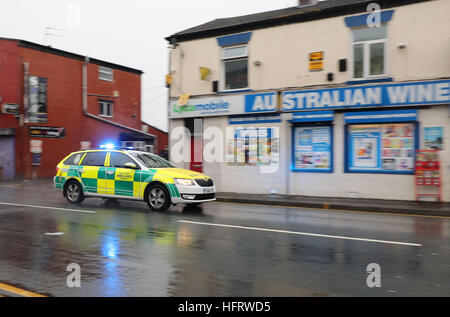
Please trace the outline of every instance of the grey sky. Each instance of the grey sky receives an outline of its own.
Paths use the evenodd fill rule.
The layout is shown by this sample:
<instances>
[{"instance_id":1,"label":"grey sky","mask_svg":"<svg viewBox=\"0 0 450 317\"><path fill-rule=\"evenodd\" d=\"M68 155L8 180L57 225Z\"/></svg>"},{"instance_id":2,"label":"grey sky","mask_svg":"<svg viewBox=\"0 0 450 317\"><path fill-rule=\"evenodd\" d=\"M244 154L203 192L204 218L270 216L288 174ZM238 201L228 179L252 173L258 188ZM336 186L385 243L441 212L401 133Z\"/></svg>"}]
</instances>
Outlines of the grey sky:
<instances>
[{"instance_id":1,"label":"grey sky","mask_svg":"<svg viewBox=\"0 0 450 317\"><path fill-rule=\"evenodd\" d=\"M13 1L1 1L0 6L0 37L18 38L93 57L139 69L144 71L142 86L142 120L163 130L167 130L167 91L164 85L164 77L167 72L167 43L163 38L176 32L217 18L234 16L287 7L296 5L297 0L229 0L225 1L209 0L168 0L164 1L132 0L123 1L115 0L17 0ZM49 36L46 44L44 36L46 26L61 29L61 31L51 31L62 36Z\"/></svg>"}]
</instances>

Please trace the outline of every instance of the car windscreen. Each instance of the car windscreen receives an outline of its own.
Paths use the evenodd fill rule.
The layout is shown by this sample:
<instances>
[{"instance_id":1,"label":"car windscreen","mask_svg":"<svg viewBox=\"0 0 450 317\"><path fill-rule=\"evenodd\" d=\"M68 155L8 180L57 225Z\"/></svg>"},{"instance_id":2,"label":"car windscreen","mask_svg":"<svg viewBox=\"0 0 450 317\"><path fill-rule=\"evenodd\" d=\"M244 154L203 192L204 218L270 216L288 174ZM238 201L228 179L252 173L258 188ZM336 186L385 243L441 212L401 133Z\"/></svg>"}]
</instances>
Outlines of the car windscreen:
<instances>
[{"instance_id":1,"label":"car windscreen","mask_svg":"<svg viewBox=\"0 0 450 317\"><path fill-rule=\"evenodd\" d=\"M132 156L134 157L144 164L146 167L151 168L173 168L176 166L174 166L167 161L156 155L139 153L133 153Z\"/></svg>"}]
</instances>

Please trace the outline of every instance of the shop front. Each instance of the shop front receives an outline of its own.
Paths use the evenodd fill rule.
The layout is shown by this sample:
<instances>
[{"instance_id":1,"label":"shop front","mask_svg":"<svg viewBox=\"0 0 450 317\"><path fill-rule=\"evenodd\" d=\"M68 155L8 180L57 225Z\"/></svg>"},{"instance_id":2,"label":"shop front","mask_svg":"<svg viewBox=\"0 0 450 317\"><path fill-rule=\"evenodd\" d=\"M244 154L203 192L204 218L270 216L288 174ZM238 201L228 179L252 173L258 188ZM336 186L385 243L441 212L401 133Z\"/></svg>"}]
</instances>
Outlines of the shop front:
<instances>
[{"instance_id":1,"label":"shop front","mask_svg":"<svg viewBox=\"0 0 450 317\"><path fill-rule=\"evenodd\" d=\"M270 92L191 98L187 106L179 106L174 99L171 111L171 131L177 127L187 126L186 122L200 120L201 126L194 135L201 136L200 146L204 150L210 150L213 141L220 146L222 155L215 155L216 161L203 159L201 163L204 172L214 177L219 191L228 192L299 195L329 197L353 197L381 199L415 200L415 173L416 151L438 147L441 170L443 201L450 201L449 173L450 159L450 113L449 104L450 80L434 80L417 82L377 84L308 90ZM211 136L212 130L220 131L223 139L221 143ZM171 137L172 145L177 141Z\"/></svg>"}]
</instances>

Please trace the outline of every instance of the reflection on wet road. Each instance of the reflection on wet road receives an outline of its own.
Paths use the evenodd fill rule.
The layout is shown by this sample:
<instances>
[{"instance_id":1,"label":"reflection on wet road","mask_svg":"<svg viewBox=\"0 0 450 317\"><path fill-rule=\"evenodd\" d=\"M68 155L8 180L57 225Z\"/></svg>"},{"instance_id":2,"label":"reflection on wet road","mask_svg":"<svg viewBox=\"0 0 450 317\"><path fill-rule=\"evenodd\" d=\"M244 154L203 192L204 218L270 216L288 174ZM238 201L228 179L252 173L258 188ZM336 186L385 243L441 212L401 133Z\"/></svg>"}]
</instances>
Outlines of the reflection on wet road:
<instances>
[{"instance_id":1,"label":"reflection on wet road","mask_svg":"<svg viewBox=\"0 0 450 317\"><path fill-rule=\"evenodd\" d=\"M165 213L151 212L144 203L126 201L112 202L96 199L88 199L80 206L70 205L46 183L0 183L0 281L42 294L57 296L239 296L431 296L450 296L450 219L343 212L220 203L210 203L198 208L173 207ZM68 275L67 266L75 262L81 266L81 288L68 288L66 282ZM366 268L372 262L381 266L381 288L369 288L366 283L368 275Z\"/></svg>"}]
</instances>

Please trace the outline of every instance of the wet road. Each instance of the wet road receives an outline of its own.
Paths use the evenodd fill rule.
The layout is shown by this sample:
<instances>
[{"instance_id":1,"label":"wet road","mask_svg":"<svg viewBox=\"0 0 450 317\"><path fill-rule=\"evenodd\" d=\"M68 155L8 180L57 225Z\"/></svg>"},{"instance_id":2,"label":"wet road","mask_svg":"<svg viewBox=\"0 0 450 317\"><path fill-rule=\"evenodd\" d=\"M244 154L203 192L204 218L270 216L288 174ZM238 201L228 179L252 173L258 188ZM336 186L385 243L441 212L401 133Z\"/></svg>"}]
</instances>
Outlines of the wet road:
<instances>
[{"instance_id":1,"label":"wet road","mask_svg":"<svg viewBox=\"0 0 450 317\"><path fill-rule=\"evenodd\" d=\"M245 205L226 203L209 203L198 209L176 206L163 213L150 212L145 203L125 201L116 204L98 199L88 199L80 206L72 206L46 182L34 182L0 183L0 282L50 296L311 296L450 296L450 218L405 216L384 214L328 211L297 208ZM75 263L81 266L81 288L70 288L66 286L67 265ZM368 288L366 281L368 275L366 268L372 262L381 266L381 288Z\"/></svg>"}]
</instances>

